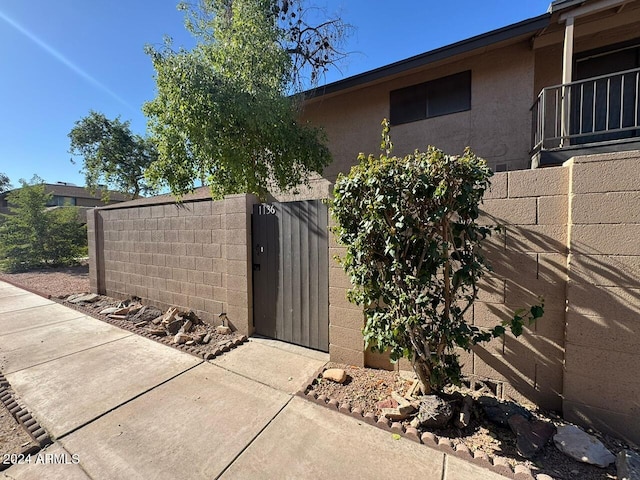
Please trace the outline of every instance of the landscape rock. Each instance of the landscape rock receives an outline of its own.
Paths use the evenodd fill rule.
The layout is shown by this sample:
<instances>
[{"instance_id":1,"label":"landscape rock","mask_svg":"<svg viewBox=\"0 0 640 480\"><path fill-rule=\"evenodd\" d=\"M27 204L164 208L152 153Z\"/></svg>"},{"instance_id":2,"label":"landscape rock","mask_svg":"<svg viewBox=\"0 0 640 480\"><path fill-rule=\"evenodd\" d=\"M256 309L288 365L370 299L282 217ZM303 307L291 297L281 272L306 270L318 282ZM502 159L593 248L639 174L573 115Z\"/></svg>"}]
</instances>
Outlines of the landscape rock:
<instances>
[{"instance_id":1,"label":"landscape rock","mask_svg":"<svg viewBox=\"0 0 640 480\"><path fill-rule=\"evenodd\" d=\"M395 400L391 398L387 398L385 399L380 401L376 403L376 408L380 410L387 409L393 409L398 407L398 402Z\"/></svg>"},{"instance_id":2,"label":"landscape rock","mask_svg":"<svg viewBox=\"0 0 640 480\"><path fill-rule=\"evenodd\" d=\"M630 450L622 450L617 454L616 460L617 476L618 480L640 480L640 455Z\"/></svg>"},{"instance_id":3,"label":"landscape rock","mask_svg":"<svg viewBox=\"0 0 640 480\"><path fill-rule=\"evenodd\" d=\"M147 331L151 334L159 336L166 336L167 334L166 330L162 328L152 328Z\"/></svg>"},{"instance_id":4,"label":"landscape rock","mask_svg":"<svg viewBox=\"0 0 640 480\"><path fill-rule=\"evenodd\" d=\"M185 342L185 345L190 346L194 345L195 343L195 341L193 340L189 340Z\"/></svg>"},{"instance_id":5,"label":"landscape rock","mask_svg":"<svg viewBox=\"0 0 640 480\"><path fill-rule=\"evenodd\" d=\"M516 436L516 445L519 452L524 458L530 459L540 452L551 439L555 432L555 427L549 423L537 420L529 421L518 413L510 417L508 421L510 428Z\"/></svg>"},{"instance_id":6,"label":"landscape rock","mask_svg":"<svg viewBox=\"0 0 640 480\"><path fill-rule=\"evenodd\" d=\"M182 333L178 333L174 336L173 343L180 345L178 344L183 344L192 339L189 335Z\"/></svg>"},{"instance_id":7,"label":"landscape rock","mask_svg":"<svg viewBox=\"0 0 640 480\"><path fill-rule=\"evenodd\" d=\"M166 323L168 323L172 321L175 317L177 313L177 309L174 307L172 307L167 310L163 316L162 321Z\"/></svg>"},{"instance_id":8,"label":"landscape rock","mask_svg":"<svg viewBox=\"0 0 640 480\"><path fill-rule=\"evenodd\" d=\"M196 343L203 343L203 340L205 336L205 334L201 333L198 334L193 337L193 338Z\"/></svg>"},{"instance_id":9,"label":"landscape rock","mask_svg":"<svg viewBox=\"0 0 640 480\"><path fill-rule=\"evenodd\" d=\"M107 307L99 312L99 314L106 315L112 314L119 310L119 308L117 307Z\"/></svg>"},{"instance_id":10,"label":"landscape rock","mask_svg":"<svg viewBox=\"0 0 640 480\"><path fill-rule=\"evenodd\" d=\"M171 321L167 323L163 320L166 329L169 333L169 334L173 335L177 334L182 326L182 321L177 319Z\"/></svg>"},{"instance_id":11,"label":"landscape rock","mask_svg":"<svg viewBox=\"0 0 640 480\"><path fill-rule=\"evenodd\" d=\"M232 333L232 331L230 327L221 325L216 327L216 332L219 334L228 335Z\"/></svg>"},{"instance_id":12,"label":"landscape rock","mask_svg":"<svg viewBox=\"0 0 640 480\"><path fill-rule=\"evenodd\" d=\"M322 375L323 379L330 380L341 384L345 382L347 378L346 370L341 369L326 369Z\"/></svg>"},{"instance_id":13,"label":"landscape rock","mask_svg":"<svg viewBox=\"0 0 640 480\"><path fill-rule=\"evenodd\" d=\"M499 402L496 398L487 396L481 396L477 401L481 406L488 420L502 427L508 428L509 426L508 419L514 415L520 415L527 420L532 419L532 414L523 407L513 402Z\"/></svg>"},{"instance_id":14,"label":"landscape rock","mask_svg":"<svg viewBox=\"0 0 640 480\"><path fill-rule=\"evenodd\" d=\"M209 333L207 333L202 340L203 345L204 344L208 344L210 342L211 338L211 334Z\"/></svg>"},{"instance_id":15,"label":"landscape rock","mask_svg":"<svg viewBox=\"0 0 640 480\"><path fill-rule=\"evenodd\" d=\"M68 301L75 304L82 303L92 303L97 301L100 299L100 295L91 293L86 293L88 294L83 294L75 296L75 295L68 298L67 301Z\"/></svg>"},{"instance_id":16,"label":"landscape rock","mask_svg":"<svg viewBox=\"0 0 640 480\"><path fill-rule=\"evenodd\" d=\"M588 434L576 426L572 425L566 425L558 427L558 432L553 438L556 447L562 452L568 456L582 462L592 464L604 468L614 462L616 458L598 439L593 436Z\"/></svg>"},{"instance_id":17,"label":"landscape rock","mask_svg":"<svg viewBox=\"0 0 640 480\"><path fill-rule=\"evenodd\" d=\"M418 421L419 426L426 428L441 428L447 425L453 416L454 410L449 402L436 395L429 395L421 397L420 402L419 410L416 417Z\"/></svg>"},{"instance_id":18,"label":"landscape rock","mask_svg":"<svg viewBox=\"0 0 640 480\"><path fill-rule=\"evenodd\" d=\"M414 410L412 406L405 407L391 408L382 408L381 412L383 416L393 421L400 421L404 420L409 417Z\"/></svg>"}]
</instances>

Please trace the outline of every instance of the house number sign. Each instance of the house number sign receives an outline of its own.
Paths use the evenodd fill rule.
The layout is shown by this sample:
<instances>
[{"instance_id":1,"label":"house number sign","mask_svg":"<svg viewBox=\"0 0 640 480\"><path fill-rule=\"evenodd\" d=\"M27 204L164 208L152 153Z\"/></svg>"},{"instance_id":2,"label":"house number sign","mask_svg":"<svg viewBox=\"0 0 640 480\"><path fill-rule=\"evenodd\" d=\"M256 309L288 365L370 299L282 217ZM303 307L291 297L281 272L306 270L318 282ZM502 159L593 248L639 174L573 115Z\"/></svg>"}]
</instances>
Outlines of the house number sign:
<instances>
[{"instance_id":1,"label":"house number sign","mask_svg":"<svg viewBox=\"0 0 640 480\"><path fill-rule=\"evenodd\" d=\"M261 215L275 215L276 211L275 207L271 204L260 204L258 208L258 214Z\"/></svg>"}]
</instances>

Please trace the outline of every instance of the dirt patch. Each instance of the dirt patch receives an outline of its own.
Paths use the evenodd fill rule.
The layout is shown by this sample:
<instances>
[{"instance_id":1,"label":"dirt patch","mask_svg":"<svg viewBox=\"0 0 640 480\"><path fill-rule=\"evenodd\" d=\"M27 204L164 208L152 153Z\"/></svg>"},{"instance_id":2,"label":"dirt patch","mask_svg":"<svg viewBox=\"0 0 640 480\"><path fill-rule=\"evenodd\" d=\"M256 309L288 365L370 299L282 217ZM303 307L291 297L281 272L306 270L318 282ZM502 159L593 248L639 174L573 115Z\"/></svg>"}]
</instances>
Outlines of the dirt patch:
<instances>
[{"instance_id":1,"label":"dirt patch","mask_svg":"<svg viewBox=\"0 0 640 480\"><path fill-rule=\"evenodd\" d=\"M429 430L433 434L450 440L454 449L459 445L463 445L472 453L483 452L499 461L502 459L514 468L518 465L526 466L535 475L544 473L558 480L599 480L616 478L616 470L613 464L605 469L579 462L568 457L554 447L553 442L548 443L543 451L531 460L527 460L520 455L516 447L516 437L509 428L501 428L487 419L481 406L475 401L471 410L471 421L465 429L453 428ZM348 404L353 408L360 408L364 414L382 415L379 402L389 399L394 391L404 396L413 383L411 374L329 363L326 368L341 368L347 372L347 381L341 384L318 377L311 386L311 392L336 400L339 405ZM620 440L593 430L587 432L595 436L615 455L621 450L630 447ZM558 426L566 424L560 417L551 412L529 408L531 415L535 418ZM466 388L454 388L447 393L478 397L480 392ZM411 417L402 422L405 428L410 428ZM488 389L483 389L481 395L487 395ZM419 429L420 434L427 430Z\"/></svg>"},{"instance_id":2,"label":"dirt patch","mask_svg":"<svg viewBox=\"0 0 640 480\"><path fill-rule=\"evenodd\" d=\"M0 471L8 468L11 464L15 463L28 452L38 447L37 445L1 402L0 403Z\"/></svg>"}]
</instances>

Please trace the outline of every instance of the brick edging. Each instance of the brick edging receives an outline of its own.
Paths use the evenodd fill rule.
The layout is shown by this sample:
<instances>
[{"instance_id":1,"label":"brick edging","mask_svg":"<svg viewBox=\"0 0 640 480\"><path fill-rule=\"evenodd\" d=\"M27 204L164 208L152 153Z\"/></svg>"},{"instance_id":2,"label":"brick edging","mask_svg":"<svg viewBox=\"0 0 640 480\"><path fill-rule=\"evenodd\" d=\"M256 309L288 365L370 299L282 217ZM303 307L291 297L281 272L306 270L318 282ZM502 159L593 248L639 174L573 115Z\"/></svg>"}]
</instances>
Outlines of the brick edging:
<instances>
[{"instance_id":1,"label":"brick edging","mask_svg":"<svg viewBox=\"0 0 640 480\"><path fill-rule=\"evenodd\" d=\"M16 400L10 385L5 376L0 372L0 400L4 405L16 421L36 444L31 446L26 447L16 454L20 456L24 456L38 452L39 450L52 442L50 436L34 417L30 413L27 408ZM12 465L11 463L0 463L0 471L4 470Z\"/></svg>"},{"instance_id":2,"label":"brick edging","mask_svg":"<svg viewBox=\"0 0 640 480\"><path fill-rule=\"evenodd\" d=\"M440 437L430 432L424 432L420 435L419 431L412 427L406 427L400 422L393 422L383 417L379 417L371 412L365 412L358 407L354 408L348 403L341 403L337 400L323 395L317 395L313 390L313 386L326 367L320 367L296 395L307 400L365 422L389 432L399 435L415 442L472 463L514 480L536 480L529 468L523 465L516 465L514 469L507 461L499 457L493 457L483 452L471 452L464 444L460 444L455 447L447 437Z\"/></svg>"},{"instance_id":3,"label":"brick edging","mask_svg":"<svg viewBox=\"0 0 640 480\"><path fill-rule=\"evenodd\" d=\"M193 355L206 361L211 360L235 348L248 341L246 334L231 340L231 343L215 349L212 351L202 349L194 345L189 346L182 344L178 345L172 342L171 338L167 336L162 337L143 331L136 327L131 321L108 318L104 318L86 310L80 306L68 303L61 299L51 298L54 301L64 306L78 311L98 320L115 326L173 348Z\"/></svg>"}]
</instances>

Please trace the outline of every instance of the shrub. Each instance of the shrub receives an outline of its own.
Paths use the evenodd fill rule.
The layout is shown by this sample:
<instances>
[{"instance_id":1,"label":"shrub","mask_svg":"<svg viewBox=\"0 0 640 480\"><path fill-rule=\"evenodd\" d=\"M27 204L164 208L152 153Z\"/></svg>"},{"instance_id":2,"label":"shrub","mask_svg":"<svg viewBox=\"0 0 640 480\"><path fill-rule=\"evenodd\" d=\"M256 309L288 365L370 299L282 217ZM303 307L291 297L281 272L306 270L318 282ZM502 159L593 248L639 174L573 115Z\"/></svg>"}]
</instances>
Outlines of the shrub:
<instances>
[{"instance_id":1,"label":"shrub","mask_svg":"<svg viewBox=\"0 0 640 480\"><path fill-rule=\"evenodd\" d=\"M524 321L532 322L543 314L543 305L534 305L530 309L517 311L509 322L484 330L467 323L464 317L477 297L479 280L490 268L482 253L481 245L498 227L478 225L477 220L483 195L490 185L491 172L484 161L467 149L462 156L450 156L433 147L401 158L390 155L392 149L388 123L384 120L382 136L382 153L379 157L359 155L359 163L346 175L341 175L335 185L332 212L337 224L334 228L338 241L348 247L341 261L354 286L348 293L349 300L364 307L366 322L363 332L367 346L376 351L389 350L393 362L403 357L410 360L424 392L437 391L450 383L460 383L461 369L455 347L468 350L474 345L504 334L507 325L516 336L521 333Z\"/></svg>"},{"instance_id":2,"label":"shrub","mask_svg":"<svg viewBox=\"0 0 640 480\"><path fill-rule=\"evenodd\" d=\"M65 207L48 210L46 206L52 195L46 193L44 184L35 176L31 184L21 181L22 187L10 193L7 198L11 214L4 214L0 229L0 266L3 270L11 272L22 271L40 267L68 265L75 263L76 259L86 253L86 227L79 222L77 207Z\"/></svg>"}]
</instances>

